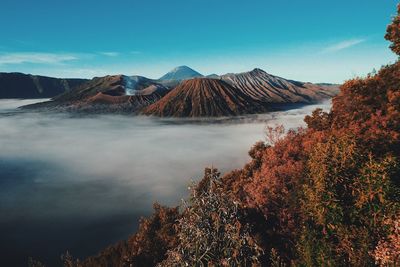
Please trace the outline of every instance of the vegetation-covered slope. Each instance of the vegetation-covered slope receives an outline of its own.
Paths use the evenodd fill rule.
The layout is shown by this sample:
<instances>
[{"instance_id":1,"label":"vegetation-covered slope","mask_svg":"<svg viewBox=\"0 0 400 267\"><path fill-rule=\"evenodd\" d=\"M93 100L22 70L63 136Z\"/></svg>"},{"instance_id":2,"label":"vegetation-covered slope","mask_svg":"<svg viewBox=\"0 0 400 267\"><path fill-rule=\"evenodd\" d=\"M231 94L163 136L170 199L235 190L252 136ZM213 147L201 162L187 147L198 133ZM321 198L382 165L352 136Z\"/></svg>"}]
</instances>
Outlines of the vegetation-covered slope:
<instances>
[{"instance_id":1,"label":"vegetation-covered slope","mask_svg":"<svg viewBox=\"0 0 400 267\"><path fill-rule=\"evenodd\" d=\"M341 93L333 99L333 106L330 112L314 111L312 115L305 118L307 128L287 131L286 136L282 127L266 128L266 142L256 143L249 153L252 159L243 169L235 170L221 177L215 169L206 169L204 178L191 189L191 196L179 213L176 209L158 208L151 218L144 220L129 245L110 247L99 255L81 262L67 258L67 266L101 266L203 266L400 266L400 61L392 65L384 67L375 75L351 80L341 86ZM400 45L398 16L388 30L396 29L396 34L386 37L393 41L393 51L400 53L396 48Z\"/></svg>"}]
</instances>

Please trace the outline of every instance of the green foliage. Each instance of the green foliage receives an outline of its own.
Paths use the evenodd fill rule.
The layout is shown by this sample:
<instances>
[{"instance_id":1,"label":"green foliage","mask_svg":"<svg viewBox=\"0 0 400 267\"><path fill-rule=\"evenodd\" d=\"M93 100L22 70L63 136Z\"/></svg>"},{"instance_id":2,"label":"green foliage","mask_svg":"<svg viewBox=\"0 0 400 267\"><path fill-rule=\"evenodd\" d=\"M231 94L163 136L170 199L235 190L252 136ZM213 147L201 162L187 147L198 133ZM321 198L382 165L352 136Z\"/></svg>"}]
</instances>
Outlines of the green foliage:
<instances>
[{"instance_id":1,"label":"green foliage","mask_svg":"<svg viewBox=\"0 0 400 267\"><path fill-rule=\"evenodd\" d=\"M202 183L191 188L191 197L183 213L183 217L179 220L179 241L177 246L168 253L169 257L159 266L255 266L259 264L258 259L262 252L250 234L249 226L241 222L243 215L237 203L233 202L226 193L221 185L221 180L216 169L207 169L205 171L205 175Z\"/></svg>"},{"instance_id":2,"label":"green foliage","mask_svg":"<svg viewBox=\"0 0 400 267\"><path fill-rule=\"evenodd\" d=\"M303 229L297 246L299 251L299 262L308 266L336 266L340 265L363 266L373 265L374 259L370 256L370 252L378 241L380 237L386 233L385 218L394 215L398 210L398 197L393 188L391 179L396 172L398 164L395 158L388 156L378 160L369 155L365 155L365 151L357 145L356 137L344 135L339 137L334 136L326 143L317 144L308 161L308 181L304 185L304 195L302 199Z\"/></svg>"}]
</instances>

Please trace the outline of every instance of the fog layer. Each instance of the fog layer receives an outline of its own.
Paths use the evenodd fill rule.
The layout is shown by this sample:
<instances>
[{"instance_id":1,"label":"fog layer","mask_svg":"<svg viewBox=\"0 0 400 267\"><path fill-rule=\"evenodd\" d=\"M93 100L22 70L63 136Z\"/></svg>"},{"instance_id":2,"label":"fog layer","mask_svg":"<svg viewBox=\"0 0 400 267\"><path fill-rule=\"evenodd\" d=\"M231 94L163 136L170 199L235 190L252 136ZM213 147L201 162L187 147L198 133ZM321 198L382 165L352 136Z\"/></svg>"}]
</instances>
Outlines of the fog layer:
<instances>
[{"instance_id":1,"label":"fog layer","mask_svg":"<svg viewBox=\"0 0 400 267\"><path fill-rule=\"evenodd\" d=\"M139 216L150 214L154 200L169 206L179 204L179 200L187 195L187 186L191 179L196 180L202 176L204 167L213 165L223 172L242 167L249 159L247 153L252 144L264 138L263 130L266 124L283 124L287 129L303 125L303 117L317 107L329 108L329 102L286 111L254 116L237 121L231 120L226 123L198 123L191 121L110 115L76 117L69 114L29 113L16 110L18 106L35 102L35 100L0 100L0 237L1 261L13 264L23 264L29 255L54 265L60 254L68 249L72 254L81 257L93 254L105 246L127 236L135 231Z\"/></svg>"}]
</instances>

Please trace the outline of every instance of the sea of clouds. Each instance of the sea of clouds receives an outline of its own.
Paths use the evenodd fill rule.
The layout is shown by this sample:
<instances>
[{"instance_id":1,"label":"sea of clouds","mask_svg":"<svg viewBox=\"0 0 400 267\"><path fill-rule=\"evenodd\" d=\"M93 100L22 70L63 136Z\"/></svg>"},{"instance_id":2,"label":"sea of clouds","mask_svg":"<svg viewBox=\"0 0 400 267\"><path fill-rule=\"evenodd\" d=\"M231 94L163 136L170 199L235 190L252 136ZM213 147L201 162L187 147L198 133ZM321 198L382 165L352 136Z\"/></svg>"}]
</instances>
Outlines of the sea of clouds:
<instances>
[{"instance_id":1,"label":"sea of clouds","mask_svg":"<svg viewBox=\"0 0 400 267\"><path fill-rule=\"evenodd\" d=\"M58 261L60 253L68 250L80 257L92 254L109 244L125 238L136 230L139 216L151 214L153 202L157 201L166 205L177 205L187 194L187 187L191 180L197 180L202 177L204 167L215 166L223 172L242 167L249 159L247 152L256 141L264 139L264 129L266 125L283 124L286 129L304 126L303 117L319 106L328 110L330 102L262 115L251 116L235 120L200 121L150 118L118 115L99 115L81 116L62 113L25 112L16 108L22 105L34 103L39 100L0 100L0 215L0 249L6 262L15 263L17 257L21 263L28 255L52 263Z\"/></svg>"}]
</instances>

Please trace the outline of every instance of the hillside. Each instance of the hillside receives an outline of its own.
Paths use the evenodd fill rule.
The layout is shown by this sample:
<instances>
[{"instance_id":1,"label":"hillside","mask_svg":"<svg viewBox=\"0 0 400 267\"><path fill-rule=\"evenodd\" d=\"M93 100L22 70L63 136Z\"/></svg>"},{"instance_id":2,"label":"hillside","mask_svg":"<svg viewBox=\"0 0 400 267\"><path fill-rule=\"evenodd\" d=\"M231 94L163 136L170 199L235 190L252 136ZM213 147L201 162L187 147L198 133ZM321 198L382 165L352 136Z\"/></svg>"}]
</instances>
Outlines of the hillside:
<instances>
[{"instance_id":1,"label":"hillside","mask_svg":"<svg viewBox=\"0 0 400 267\"><path fill-rule=\"evenodd\" d=\"M265 139L254 144L248 153L251 159L245 166L222 175L214 167L206 168L202 179L189 187L190 194L180 207L167 208L155 203L153 215L141 220L138 231L127 239L109 247L92 257L79 261L68 255L63 261L68 267L145 266L169 267L176 266L400 266L400 60L393 64L382 67L377 73L349 80L340 87L340 93L332 99L332 108L327 113L318 108L304 118L307 127L287 130L280 126L266 126ZM212 95L229 106L233 101L235 107L250 103L256 105L256 97L267 97L260 93L251 98L240 90L219 79L194 79L184 82L166 96L171 102L185 105L187 110L165 103L148 107L152 111L169 114L191 114L193 108L197 112L220 110L196 104L202 103ZM392 42L391 49L400 56L400 4L396 15L387 30L386 39ZM242 95L240 100L230 97L233 92ZM290 85L279 84L289 90ZM194 98L196 106L191 105Z\"/></svg>"},{"instance_id":2,"label":"hillside","mask_svg":"<svg viewBox=\"0 0 400 267\"><path fill-rule=\"evenodd\" d=\"M340 94L333 99L333 109L327 113L317 110L305 118L308 128L284 133L283 127L266 128L266 140L258 142L248 151L252 160L241 169L234 170L220 177L216 170L206 169L204 178L195 186L191 186L192 193L181 213L175 208L169 208L156 205L154 214L141 222L138 232L128 238L83 261L82 266L90 267L95 266L181 266L183 260L189 265L198 262L196 255L212 250L209 257L214 262L236 261L253 260L255 266L288 266L292 264L303 266L397 266L399 257L400 193L399 169L400 147L400 61L393 65L385 67L376 75L364 79L356 78L345 83L341 88ZM246 243L249 239L263 249L261 255L255 250L238 258L225 258L224 252L230 249L255 249ZM229 242L222 242L229 228L240 229L247 224L251 225L251 235L246 231L235 237L246 245L237 245L229 232ZM228 222L223 214L216 213L221 209L235 215L236 221ZM232 206L241 211L240 216L232 211ZM222 229L220 220L224 221Z\"/></svg>"},{"instance_id":3,"label":"hillside","mask_svg":"<svg viewBox=\"0 0 400 267\"><path fill-rule=\"evenodd\" d=\"M266 141L257 142L249 152L252 160L242 168L220 176L216 169L206 169L204 178L196 185L191 187L192 193L181 213L175 208L168 208L155 205L155 212L151 217L142 220L138 232L128 239L106 249L99 254L82 261L79 266L178 266L191 265L199 261L197 257L207 253L209 258L201 262L238 263L244 266L246 262L252 262L253 266L289 266L293 264L300 266L397 266L399 262L400 188L399 174L400 142L400 101L400 62L390 66L385 67L375 76L347 81L341 88L341 93L333 99L333 107L329 114L316 109L312 115L305 118L308 128L285 133L281 127L266 129ZM234 236L228 229L240 229ZM251 225L251 230L246 230L245 225ZM226 256L226 251L233 251L231 255Z\"/></svg>"},{"instance_id":4,"label":"hillside","mask_svg":"<svg viewBox=\"0 0 400 267\"><path fill-rule=\"evenodd\" d=\"M68 79L54 78L42 76L32 75L20 73L0 73L0 99L9 98L50 98L71 90L73 88L87 81L86 79Z\"/></svg>"},{"instance_id":5,"label":"hillside","mask_svg":"<svg viewBox=\"0 0 400 267\"><path fill-rule=\"evenodd\" d=\"M122 75L111 75L113 76L97 77L69 91L54 98L50 101L26 106L23 108L30 109L54 109L71 111L94 112L134 112L158 100L168 92L168 88L149 79L139 76L135 76L131 77Z\"/></svg>"},{"instance_id":6,"label":"hillside","mask_svg":"<svg viewBox=\"0 0 400 267\"><path fill-rule=\"evenodd\" d=\"M242 90L242 92L255 99L268 103L311 103L323 100L331 97L337 94L339 90L338 86L319 85L310 83L305 83L286 79L272 75L260 69L257 68L251 71L237 74L226 74L219 77L219 78L233 86Z\"/></svg>"},{"instance_id":7,"label":"hillside","mask_svg":"<svg viewBox=\"0 0 400 267\"><path fill-rule=\"evenodd\" d=\"M262 103L249 97L236 88L221 80L202 78L196 78L190 80L184 81L159 101L144 109L141 113L148 115L152 115L164 117L204 117L231 116L264 112L270 109Z\"/></svg>"}]
</instances>

